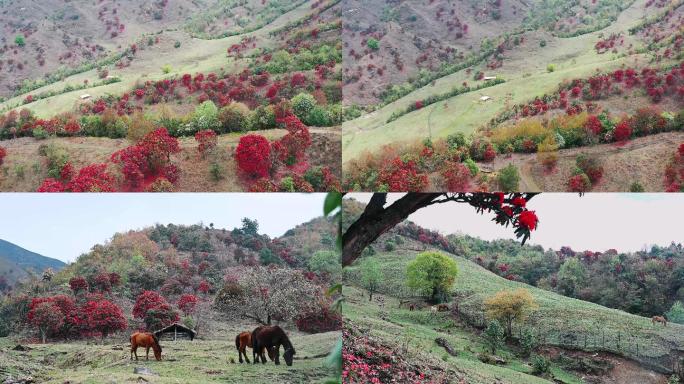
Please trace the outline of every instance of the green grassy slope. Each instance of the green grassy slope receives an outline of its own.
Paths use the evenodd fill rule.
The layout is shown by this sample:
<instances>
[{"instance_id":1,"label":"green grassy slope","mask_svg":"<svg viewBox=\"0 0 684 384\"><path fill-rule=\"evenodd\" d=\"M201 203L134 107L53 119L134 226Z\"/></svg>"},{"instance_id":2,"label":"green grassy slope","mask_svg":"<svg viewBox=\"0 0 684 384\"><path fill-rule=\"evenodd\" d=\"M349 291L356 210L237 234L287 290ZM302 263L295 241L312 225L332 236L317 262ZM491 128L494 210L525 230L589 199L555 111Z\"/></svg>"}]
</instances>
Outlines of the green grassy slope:
<instances>
[{"instance_id":1,"label":"green grassy slope","mask_svg":"<svg viewBox=\"0 0 684 384\"><path fill-rule=\"evenodd\" d=\"M602 350L615 353L637 361L656 370L665 371L672 368L672 357L684 351L684 325L670 324L666 327L654 326L649 319L591 303L566 297L517 282L509 281L490 272L476 264L458 256L451 256L458 262L459 272L454 288L462 311L471 324L482 325L483 321L482 301L500 290L509 290L523 287L530 291L539 305L539 309L525 322L524 326L533 328L538 338L547 344L582 350ZM405 249L375 255L382 265L384 276L383 292L389 294L403 290L406 265L415 257L418 251ZM349 281L357 281L358 270L352 266L349 271L350 277Z\"/></svg>"},{"instance_id":2,"label":"green grassy slope","mask_svg":"<svg viewBox=\"0 0 684 384\"><path fill-rule=\"evenodd\" d=\"M509 106L527 101L554 91L562 80L586 77L598 69L609 71L623 64L647 64L646 56L639 54L628 56L596 53L594 46L600 34L607 35L619 32L625 32L625 46L632 44L639 45L636 39L626 33L629 28L639 23L643 16L658 11L651 9L644 11L645 0L638 0L625 10L611 26L598 31L570 38L559 38L544 32L532 32L526 35L526 42L513 51L506 51L503 66L493 71L481 68L488 75L496 75L505 79L505 83L478 91L462 94L405 115L394 121L385 123L393 112L403 110L409 105L430 95L442 94L466 81L470 84L475 84L470 74L463 70L437 80L434 85L425 86L378 110L347 122L343 126L343 163L355 159L365 151L372 151L383 145L397 142L418 140L426 137L439 138L457 132L471 133ZM478 100L483 94L493 98L483 103ZM550 73L546 69L548 64L555 64L555 71ZM545 47L538 45L541 40L547 41Z\"/></svg>"}]
</instances>

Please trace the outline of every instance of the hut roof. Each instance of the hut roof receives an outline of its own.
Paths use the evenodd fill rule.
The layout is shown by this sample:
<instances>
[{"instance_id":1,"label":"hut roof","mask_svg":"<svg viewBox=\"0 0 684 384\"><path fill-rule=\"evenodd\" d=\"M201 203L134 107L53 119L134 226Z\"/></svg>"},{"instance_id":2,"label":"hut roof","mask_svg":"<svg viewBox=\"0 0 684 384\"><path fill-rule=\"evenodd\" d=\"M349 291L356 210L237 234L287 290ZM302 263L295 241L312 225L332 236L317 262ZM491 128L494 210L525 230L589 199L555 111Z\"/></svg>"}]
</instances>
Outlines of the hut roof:
<instances>
[{"instance_id":1,"label":"hut roof","mask_svg":"<svg viewBox=\"0 0 684 384\"><path fill-rule=\"evenodd\" d=\"M154 335L159 338L162 334L170 333L177 334L175 333L187 334L192 341L196 335L196 331L185 326L179 323L175 323L154 332Z\"/></svg>"}]
</instances>

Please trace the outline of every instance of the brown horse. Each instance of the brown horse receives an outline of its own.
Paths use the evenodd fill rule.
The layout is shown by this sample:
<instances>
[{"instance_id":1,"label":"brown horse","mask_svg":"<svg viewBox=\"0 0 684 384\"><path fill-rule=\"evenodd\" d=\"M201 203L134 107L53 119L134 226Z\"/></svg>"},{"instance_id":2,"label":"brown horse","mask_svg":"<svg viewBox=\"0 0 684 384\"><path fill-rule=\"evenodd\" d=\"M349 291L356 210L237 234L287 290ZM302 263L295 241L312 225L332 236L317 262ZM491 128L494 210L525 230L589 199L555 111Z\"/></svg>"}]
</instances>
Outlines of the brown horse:
<instances>
[{"instance_id":1,"label":"brown horse","mask_svg":"<svg viewBox=\"0 0 684 384\"><path fill-rule=\"evenodd\" d=\"M438 304L437 307L437 311L440 312L445 312L449 310L449 308L447 304Z\"/></svg>"},{"instance_id":2,"label":"brown horse","mask_svg":"<svg viewBox=\"0 0 684 384\"><path fill-rule=\"evenodd\" d=\"M146 360L149 360L149 351L151 347L153 349L154 355L157 361L160 361L162 357L162 349L156 336L150 333L137 332L130 336L131 348L131 360L133 359L133 355L135 355L136 362L138 360L137 351L137 347L142 347L146 348Z\"/></svg>"},{"instance_id":3,"label":"brown horse","mask_svg":"<svg viewBox=\"0 0 684 384\"><path fill-rule=\"evenodd\" d=\"M412 303L412 304L409 305L409 311L414 311L416 307L416 305Z\"/></svg>"},{"instance_id":4,"label":"brown horse","mask_svg":"<svg viewBox=\"0 0 684 384\"><path fill-rule=\"evenodd\" d=\"M247 363L251 363L250 362L246 354L246 347L252 348L251 333L248 331L244 331L237 335L235 341L236 345L239 355L239 362L243 363L243 356L244 354L244 359ZM274 354L272 348L267 350L270 361L274 361Z\"/></svg>"},{"instance_id":5,"label":"brown horse","mask_svg":"<svg viewBox=\"0 0 684 384\"><path fill-rule=\"evenodd\" d=\"M667 326L667 318L663 316L653 316L652 319L652 324L654 325L657 323L661 323L664 325L662 326Z\"/></svg>"},{"instance_id":6,"label":"brown horse","mask_svg":"<svg viewBox=\"0 0 684 384\"><path fill-rule=\"evenodd\" d=\"M284 354L283 356L288 367L292 365L293 357L296 352L291 342L283 330L278 326L261 326L254 329L251 336L253 352L254 364L258 363L257 354L261 359L263 365L267 362L263 352L265 348L272 351L274 355L274 361L276 365L280 364L279 358L280 354L279 350L281 345L284 347Z\"/></svg>"}]
</instances>

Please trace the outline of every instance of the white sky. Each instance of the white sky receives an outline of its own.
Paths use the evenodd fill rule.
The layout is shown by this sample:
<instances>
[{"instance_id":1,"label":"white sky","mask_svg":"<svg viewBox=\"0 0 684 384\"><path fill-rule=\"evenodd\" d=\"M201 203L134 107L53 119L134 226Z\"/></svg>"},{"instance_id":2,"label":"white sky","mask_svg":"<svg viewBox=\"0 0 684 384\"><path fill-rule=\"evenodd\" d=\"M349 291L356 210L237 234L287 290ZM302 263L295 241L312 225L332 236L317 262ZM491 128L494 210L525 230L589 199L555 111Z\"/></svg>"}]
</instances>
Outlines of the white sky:
<instances>
[{"instance_id":1,"label":"white sky","mask_svg":"<svg viewBox=\"0 0 684 384\"><path fill-rule=\"evenodd\" d=\"M539 221L539 228L533 232L528 244L540 244L545 248L557 249L566 245L576 250L586 250L601 251L612 248L622 251L637 251L654 244L661 245L669 245L671 241L684 242L684 194L670 193L639 194L635 193L588 193L581 197L575 193L543 193L534 197L528 204L529 209L536 211ZM411 215L408 219L419 225L445 234L462 233L488 240L503 238L515 239L513 229L498 225L491 221L493 214L478 215L474 208L466 204L450 202L424 208ZM372 194L350 194L349 196L366 203ZM390 194L390 201L396 200L403 194Z\"/></svg>"},{"instance_id":2,"label":"white sky","mask_svg":"<svg viewBox=\"0 0 684 384\"><path fill-rule=\"evenodd\" d=\"M0 195L0 239L11 242L31 251L67 262L73 261L81 254L89 251L93 245L107 241L117 232L139 229L156 224L183 224L214 223L215 228L233 229L240 226L243 216L259 221L259 232L274 237L283 235L287 230L323 214L324 193L312 194L280 193L181 193L147 194L142 193L54 194L5 193Z\"/></svg>"}]
</instances>

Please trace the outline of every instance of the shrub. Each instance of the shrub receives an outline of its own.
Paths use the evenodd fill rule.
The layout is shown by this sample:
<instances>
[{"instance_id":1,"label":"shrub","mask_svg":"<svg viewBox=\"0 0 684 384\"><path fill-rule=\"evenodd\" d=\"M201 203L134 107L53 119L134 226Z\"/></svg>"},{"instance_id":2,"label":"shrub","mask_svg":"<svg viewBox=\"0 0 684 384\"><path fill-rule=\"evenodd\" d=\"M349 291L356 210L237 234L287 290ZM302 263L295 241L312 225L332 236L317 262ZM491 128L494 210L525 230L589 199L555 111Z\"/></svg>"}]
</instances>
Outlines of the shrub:
<instances>
[{"instance_id":1,"label":"shrub","mask_svg":"<svg viewBox=\"0 0 684 384\"><path fill-rule=\"evenodd\" d=\"M339 313L331 311L327 306L324 306L317 311L312 311L297 318L295 323L299 331L309 333L319 333L335 331L342 329L342 317Z\"/></svg>"},{"instance_id":2,"label":"shrub","mask_svg":"<svg viewBox=\"0 0 684 384\"><path fill-rule=\"evenodd\" d=\"M127 129L127 137L131 142L136 143L151 132L155 130L155 124L150 120L146 118L144 114L140 111L136 111L131 117Z\"/></svg>"},{"instance_id":3,"label":"shrub","mask_svg":"<svg viewBox=\"0 0 684 384\"><path fill-rule=\"evenodd\" d=\"M89 290L88 289L88 284L85 278L84 278L80 276L72 277L69 281L69 285L72 290L74 294L78 294L80 292Z\"/></svg>"},{"instance_id":4,"label":"shrub","mask_svg":"<svg viewBox=\"0 0 684 384\"><path fill-rule=\"evenodd\" d=\"M416 162L412 160L404 161L401 158L397 157L390 162L384 165L379 174L378 181L380 188L387 188L387 191L419 192L427 188L429 183L427 175L418 171Z\"/></svg>"},{"instance_id":5,"label":"shrub","mask_svg":"<svg viewBox=\"0 0 684 384\"><path fill-rule=\"evenodd\" d=\"M172 68L168 63L161 68L163 73L166 74L170 73L172 69Z\"/></svg>"},{"instance_id":6,"label":"shrub","mask_svg":"<svg viewBox=\"0 0 684 384\"><path fill-rule=\"evenodd\" d=\"M576 164L579 169L588 176L590 181L591 181L592 185L598 182L602 178L603 172L603 166L599 162L597 157L581 154L576 157Z\"/></svg>"},{"instance_id":7,"label":"shrub","mask_svg":"<svg viewBox=\"0 0 684 384\"><path fill-rule=\"evenodd\" d=\"M644 192L645 190L643 186L640 182L636 181L630 185L629 191L632 192Z\"/></svg>"},{"instance_id":8,"label":"shrub","mask_svg":"<svg viewBox=\"0 0 684 384\"><path fill-rule=\"evenodd\" d=\"M555 71L555 65L553 64L548 64L547 67L547 72L551 73Z\"/></svg>"},{"instance_id":9,"label":"shrub","mask_svg":"<svg viewBox=\"0 0 684 384\"><path fill-rule=\"evenodd\" d=\"M467 143L464 133L460 132L456 132L458 133L451 134L447 136L446 141L449 147L449 148L454 149L465 147Z\"/></svg>"},{"instance_id":10,"label":"shrub","mask_svg":"<svg viewBox=\"0 0 684 384\"><path fill-rule=\"evenodd\" d=\"M292 98L291 103L293 112L299 119L303 121L307 120L309 113L313 110L316 105L316 101L314 97L310 94L303 92Z\"/></svg>"},{"instance_id":11,"label":"shrub","mask_svg":"<svg viewBox=\"0 0 684 384\"><path fill-rule=\"evenodd\" d=\"M65 189L74 192L114 192L114 178L106 170L108 164L95 164L84 167L79 172L67 185Z\"/></svg>"},{"instance_id":12,"label":"shrub","mask_svg":"<svg viewBox=\"0 0 684 384\"><path fill-rule=\"evenodd\" d=\"M44 129L42 127L38 127L33 129L32 134L33 137L39 140L43 140L48 138L49 137L49 133Z\"/></svg>"},{"instance_id":13,"label":"shrub","mask_svg":"<svg viewBox=\"0 0 684 384\"><path fill-rule=\"evenodd\" d=\"M269 105L267 106L260 106L252 111L249 117L249 126L251 130L256 130L271 129L276 126L276 115L273 106Z\"/></svg>"},{"instance_id":14,"label":"shrub","mask_svg":"<svg viewBox=\"0 0 684 384\"><path fill-rule=\"evenodd\" d=\"M7 150L3 147L0 147L0 165L2 165L7 154Z\"/></svg>"},{"instance_id":15,"label":"shrub","mask_svg":"<svg viewBox=\"0 0 684 384\"><path fill-rule=\"evenodd\" d=\"M492 145L489 141L481 138L476 138L471 144L469 153L472 159L478 161L491 161L495 158L496 154Z\"/></svg>"},{"instance_id":16,"label":"shrub","mask_svg":"<svg viewBox=\"0 0 684 384\"><path fill-rule=\"evenodd\" d=\"M218 117L220 124L220 133L246 131L249 127L248 117L249 115L249 109L245 104L234 102L222 108L219 112Z\"/></svg>"},{"instance_id":17,"label":"shrub","mask_svg":"<svg viewBox=\"0 0 684 384\"><path fill-rule=\"evenodd\" d=\"M529 357L532 352L536 346L536 341L534 335L530 329L526 328L522 333L520 339L520 345L523 357Z\"/></svg>"},{"instance_id":18,"label":"shrub","mask_svg":"<svg viewBox=\"0 0 684 384\"><path fill-rule=\"evenodd\" d=\"M165 192L174 192L174 186L172 182L167 178L162 176L156 179L147 187L146 192L160 193Z\"/></svg>"},{"instance_id":19,"label":"shrub","mask_svg":"<svg viewBox=\"0 0 684 384\"><path fill-rule=\"evenodd\" d=\"M468 168L471 174L471 176L475 176L479 173L479 169L477 165L472 159L468 158L464 161L464 163Z\"/></svg>"},{"instance_id":20,"label":"shrub","mask_svg":"<svg viewBox=\"0 0 684 384\"><path fill-rule=\"evenodd\" d=\"M195 136L195 140L199 143L198 148L198 152L204 157L206 153L216 147L218 143L218 139L216 133L212 130L204 130L196 133Z\"/></svg>"},{"instance_id":21,"label":"shrub","mask_svg":"<svg viewBox=\"0 0 684 384\"><path fill-rule=\"evenodd\" d=\"M235 153L237 163L240 170L253 177L267 177L269 173L271 165L270 152L271 150L269 141L264 137L259 135L252 134L241 137Z\"/></svg>"},{"instance_id":22,"label":"shrub","mask_svg":"<svg viewBox=\"0 0 684 384\"><path fill-rule=\"evenodd\" d=\"M371 38L369 40L368 38L367 45L368 47L374 50L378 50L379 48L379 42L377 39Z\"/></svg>"},{"instance_id":23,"label":"shrub","mask_svg":"<svg viewBox=\"0 0 684 384\"><path fill-rule=\"evenodd\" d=\"M500 170L498 174L497 180L500 187L502 191L507 192L513 192L519 190L519 181L520 179L517 167L512 164L510 164Z\"/></svg>"},{"instance_id":24,"label":"shrub","mask_svg":"<svg viewBox=\"0 0 684 384\"><path fill-rule=\"evenodd\" d=\"M127 329L127 322L120 307L108 300L102 299L100 300L91 300L86 303L83 308L87 328L92 331L99 332L103 338L116 331Z\"/></svg>"},{"instance_id":25,"label":"shrub","mask_svg":"<svg viewBox=\"0 0 684 384\"><path fill-rule=\"evenodd\" d=\"M311 137L308 129L296 116L289 114L279 119L277 123L284 125L288 133L276 142L274 144L274 150L278 157L278 159L286 164L291 165L301 161L305 158L306 151L311 144Z\"/></svg>"},{"instance_id":26,"label":"shrub","mask_svg":"<svg viewBox=\"0 0 684 384\"><path fill-rule=\"evenodd\" d=\"M16 45L21 47L25 46L25 36L23 35L16 35L14 41Z\"/></svg>"},{"instance_id":27,"label":"shrub","mask_svg":"<svg viewBox=\"0 0 684 384\"><path fill-rule=\"evenodd\" d=\"M441 172L442 177L445 179L447 190L453 192L465 192L470 190L470 183L471 171L467 166L461 163L446 162Z\"/></svg>"},{"instance_id":28,"label":"shrub","mask_svg":"<svg viewBox=\"0 0 684 384\"><path fill-rule=\"evenodd\" d=\"M500 324L498 320L489 321L485 330L483 333L483 337L492 354L495 354L497 349L503 346L505 339L505 330Z\"/></svg>"},{"instance_id":29,"label":"shrub","mask_svg":"<svg viewBox=\"0 0 684 384\"><path fill-rule=\"evenodd\" d=\"M616 126L614 132L614 140L618 142L625 141L630 139L632 134L632 126L630 118L623 118Z\"/></svg>"},{"instance_id":30,"label":"shrub","mask_svg":"<svg viewBox=\"0 0 684 384\"><path fill-rule=\"evenodd\" d=\"M591 189L591 182L588 176L583 173L573 176L569 179L568 184L569 191L574 192L585 192Z\"/></svg>"},{"instance_id":31,"label":"shrub","mask_svg":"<svg viewBox=\"0 0 684 384\"><path fill-rule=\"evenodd\" d=\"M312 126L316 126L320 127L329 126L332 124L332 119L330 114L326 108L322 106L315 106L309 113L303 121L307 124Z\"/></svg>"},{"instance_id":32,"label":"shrub","mask_svg":"<svg viewBox=\"0 0 684 384\"><path fill-rule=\"evenodd\" d=\"M191 132L196 132L204 130L218 130L221 126L219 118L219 111L215 104L211 100L207 100L196 107L191 121L188 125L188 130Z\"/></svg>"},{"instance_id":33,"label":"shrub","mask_svg":"<svg viewBox=\"0 0 684 384\"><path fill-rule=\"evenodd\" d=\"M531 363L534 374L539 375L543 375L549 372L550 368L550 361L544 357L540 355L536 355L531 358Z\"/></svg>"}]
</instances>

